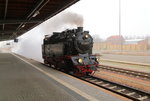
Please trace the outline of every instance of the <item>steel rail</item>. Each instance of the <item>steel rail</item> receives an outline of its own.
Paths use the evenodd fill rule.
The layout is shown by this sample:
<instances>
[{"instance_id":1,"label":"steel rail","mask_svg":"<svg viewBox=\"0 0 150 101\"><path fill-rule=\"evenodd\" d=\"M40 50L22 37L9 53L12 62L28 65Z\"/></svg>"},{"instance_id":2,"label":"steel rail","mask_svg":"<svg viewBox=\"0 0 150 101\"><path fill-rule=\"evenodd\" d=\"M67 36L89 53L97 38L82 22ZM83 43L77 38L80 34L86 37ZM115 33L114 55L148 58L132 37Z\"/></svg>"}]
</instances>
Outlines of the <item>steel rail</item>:
<instances>
[{"instance_id":1,"label":"steel rail","mask_svg":"<svg viewBox=\"0 0 150 101\"><path fill-rule=\"evenodd\" d=\"M130 99L134 101L150 101L150 92L140 90L126 85L117 83L115 82L109 81L105 79L94 77L92 76L78 77L71 74L68 75L71 75L82 80L97 86L101 88L103 88L107 90L115 93L122 96ZM51 66L42 63L43 65L48 66L50 67ZM52 68L58 70L58 69L51 67ZM63 70L62 72L64 72Z\"/></svg>"},{"instance_id":2,"label":"steel rail","mask_svg":"<svg viewBox=\"0 0 150 101\"><path fill-rule=\"evenodd\" d=\"M148 80L149 82L150 78L150 73L147 73L139 71L132 70L120 68L115 67L111 66L103 65L99 65L99 69L101 69L114 72L116 73L120 73L128 76L132 76L143 80Z\"/></svg>"},{"instance_id":3,"label":"steel rail","mask_svg":"<svg viewBox=\"0 0 150 101\"><path fill-rule=\"evenodd\" d=\"M120 95L135 101L150 101L150 92L142 91L135 88L130 87L125 85L119 84L114 82L99 78L91 76L86 76L88 77L79 77L80 79L95 85L110 91L118 94L119 95Z\"/></svg>"}]
</instances>

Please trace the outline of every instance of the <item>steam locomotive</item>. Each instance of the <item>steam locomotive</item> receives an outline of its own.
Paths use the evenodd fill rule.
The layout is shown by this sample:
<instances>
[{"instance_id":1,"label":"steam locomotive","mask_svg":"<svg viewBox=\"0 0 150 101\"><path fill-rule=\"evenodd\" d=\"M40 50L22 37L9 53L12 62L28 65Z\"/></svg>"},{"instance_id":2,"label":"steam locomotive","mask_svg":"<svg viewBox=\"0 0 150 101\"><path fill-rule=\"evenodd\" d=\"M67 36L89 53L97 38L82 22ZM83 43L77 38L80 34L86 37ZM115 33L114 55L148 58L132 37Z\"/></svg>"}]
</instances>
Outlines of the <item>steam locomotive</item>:
<instances>
[{"instance_id":1,"label":"steam locomotive","mask_svg":"<svg viewBox=\"0 0 150 101\"><path fill-rule=\"evenodd\" d=\"M98 58L97 59L95 55L92 55L93 39L89 33L88 31L83 31L83 27L79 27L76 29L68 29L62 32L53 32L53 35L51 36L46 35L43 41L42 50L42 56L44 60L44 63L49 65L54 68L59 69L77 76L82 76L91 74L97 70L97 66L99 65Z\"/></svg>"}]
</instances>

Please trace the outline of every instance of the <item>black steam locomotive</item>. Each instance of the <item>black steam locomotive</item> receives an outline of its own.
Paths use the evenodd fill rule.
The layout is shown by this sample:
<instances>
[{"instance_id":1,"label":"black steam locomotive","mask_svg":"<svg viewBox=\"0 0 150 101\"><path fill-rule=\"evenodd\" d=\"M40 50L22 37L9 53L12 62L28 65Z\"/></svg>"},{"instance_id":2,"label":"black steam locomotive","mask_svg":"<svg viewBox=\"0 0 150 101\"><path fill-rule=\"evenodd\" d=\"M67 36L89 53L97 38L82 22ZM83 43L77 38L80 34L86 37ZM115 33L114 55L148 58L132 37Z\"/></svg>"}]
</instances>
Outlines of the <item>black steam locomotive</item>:
<instances>
[{"instance_id":1,"label":"black steam locomotive","mask_svg":"<svg viewBox=\"0 0 150 101\"><path fill-rule=\"evenodd\" d=\"M62 32L53 32L53 35L49 37L49 36L46 35L43 41L42 49L42 53L44 61L44 63L49 65L54 68L63 70L63 71L71 73L78 76L82 76L90 74L97 70L98 62L98 60L95 55L92 55L93 39L89 33L88 31L83 31L83 27L79 27L76 29L68 30L68 29Z\"/></svg>"}]
</instances>

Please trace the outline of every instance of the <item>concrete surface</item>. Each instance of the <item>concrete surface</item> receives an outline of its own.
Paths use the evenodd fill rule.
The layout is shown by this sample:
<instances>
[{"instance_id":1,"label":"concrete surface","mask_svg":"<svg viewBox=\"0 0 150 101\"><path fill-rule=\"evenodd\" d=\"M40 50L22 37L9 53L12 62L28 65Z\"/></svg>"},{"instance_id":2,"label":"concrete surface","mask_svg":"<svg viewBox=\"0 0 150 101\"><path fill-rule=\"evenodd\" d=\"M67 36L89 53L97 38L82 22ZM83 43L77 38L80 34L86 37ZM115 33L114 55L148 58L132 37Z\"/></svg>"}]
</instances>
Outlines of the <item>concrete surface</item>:
<instances>
[{"instance_id":1,"label":"concrete surface","mask_svg":"<svg viewBox=\"0 0 150 101\"><path fill-rule=\"evenodd\" d=\"M128 55L124 55L110 54L102 54L101 58L113 60L126 61L133 62L142 63L146 63L150 64L150 56L140 56Z\"/></svg>"},{"instance_id":2,"label":"concrete surface","mask_svg":"<svg viewBox=\"0 0 150 101\"><path fill-rule=\"evenodd\" d=\"M98 101L121 101L121 97L117 97L112 95L112 94L104 92L104 91L91 86L80 81L73 77L68 76L65 74L45 66L40 63L33 60L25 59L33 65L28 64L25 62L16 57L11 54L5 53L0 53L0 101L85 101L89 100Z\"/></svg>"},{"instance_id":3,"label":"concrete surface","mask_svg":"<svg viewBox=\"0 0 150 101\"><path fill-rule=\"evenodd\" d=\"M100 64L111 66L117 67L120 68L129 69L137 71L141 71L143 72L150 73L150 56L137 56L123 55L107 54L102 54L100 62ZM114 61L123 61L123 63L116 62ZM107 61L107 59L109 60L111 61ZM105 60L106 58L106 62Z\"/></svg>"},{"instance_id":4,"label":"concrete surface","mask_svg":"<svg viewBox=\"0 0 150 101\"><path fill-rule=\"evenodd\" d=\"M17 58L10 54L4 53L6 54L0 54L0 101L74 101L81 100L86 101L86 99L70 90L57 82L54 80L48 77L42 73L33 68L29 65Z\"/></svg>"}]
</instances>

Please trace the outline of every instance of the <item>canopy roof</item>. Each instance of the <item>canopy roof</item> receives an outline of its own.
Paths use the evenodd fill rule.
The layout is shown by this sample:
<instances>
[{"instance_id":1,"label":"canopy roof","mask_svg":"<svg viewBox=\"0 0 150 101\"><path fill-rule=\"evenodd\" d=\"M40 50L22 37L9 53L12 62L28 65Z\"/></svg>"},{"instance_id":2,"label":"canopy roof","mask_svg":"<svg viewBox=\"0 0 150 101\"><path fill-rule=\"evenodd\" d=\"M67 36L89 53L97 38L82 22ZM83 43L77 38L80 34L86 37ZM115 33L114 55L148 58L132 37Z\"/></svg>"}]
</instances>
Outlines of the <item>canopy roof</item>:
<instances>
[{"instance_id":1,"label":"canopy roof","mask_svg":"<svg viewBox=\"0 0 150 101\"><path fill-rule=\"evenodd\" d=\"M52 17L58 13L72 5L78 1L80 0L0 0L0 41L13 39L21 35L35 27L46 20Z\"/></svg>"}]
</instances>

